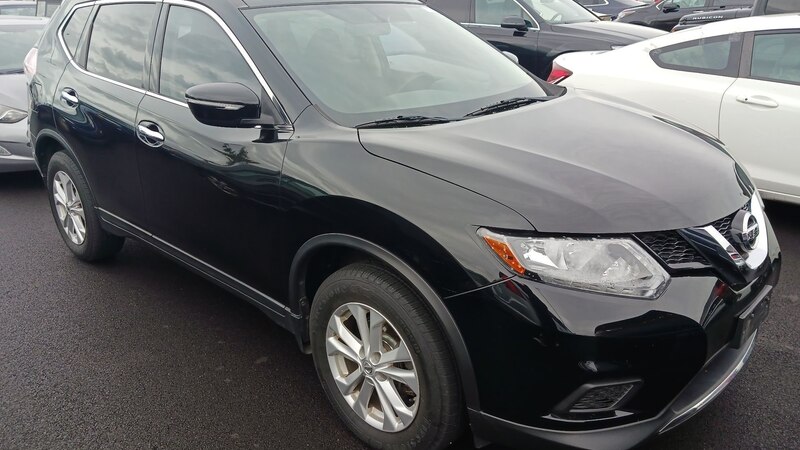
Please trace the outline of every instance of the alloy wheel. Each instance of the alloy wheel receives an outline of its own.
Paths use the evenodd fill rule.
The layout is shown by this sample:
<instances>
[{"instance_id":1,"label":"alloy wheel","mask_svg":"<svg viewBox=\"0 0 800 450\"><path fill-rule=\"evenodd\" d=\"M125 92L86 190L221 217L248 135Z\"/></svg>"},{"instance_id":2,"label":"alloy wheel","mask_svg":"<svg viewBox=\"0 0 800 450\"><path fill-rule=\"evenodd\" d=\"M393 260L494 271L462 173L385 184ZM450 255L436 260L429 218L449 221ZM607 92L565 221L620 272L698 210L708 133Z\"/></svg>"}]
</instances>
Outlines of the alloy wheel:
<instances>
[{"instance_id":1,"label":"alloy wheel","mask_svg":"<svg viewBox=\"0 0 800 450\"><path fill-rule=\"evenodd\" d=\"M347 303L337 308L329 320L326 335L326 344L329 366L340 393L358 416L374 428L387 432L398 432L408 427L414 419L418 410L420 397L419 377L413 359L406 343L392 324L378 310L359 303Z\"/></svg>"},{"instance_id":2,"label":"alloy wheel","mask_svg":"<svg viewBox=\"0 0 800 450\"><path fill-rule=\"evenodd\" d=\"M53 196L55 203L56 210L60 223L70 240L76 245L80 245L85 241L86 235L86 221L83 208L83 204L73 180L63 171L58 171L55 175L53 181Z\"/></svg>"}]
</instances>

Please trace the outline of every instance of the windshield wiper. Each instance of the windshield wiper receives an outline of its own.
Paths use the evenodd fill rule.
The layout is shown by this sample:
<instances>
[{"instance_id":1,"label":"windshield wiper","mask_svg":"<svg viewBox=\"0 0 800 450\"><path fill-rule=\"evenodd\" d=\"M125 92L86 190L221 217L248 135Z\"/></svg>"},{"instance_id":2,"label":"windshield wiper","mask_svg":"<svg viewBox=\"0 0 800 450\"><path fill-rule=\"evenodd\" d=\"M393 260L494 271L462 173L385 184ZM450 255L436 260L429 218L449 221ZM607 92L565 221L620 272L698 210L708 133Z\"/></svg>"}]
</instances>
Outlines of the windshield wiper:
<instances>
[{"instance_id":1,"label":"windshield wiper","mask_svg":"<svg viewBox=\"0 0 800 450\"><path fill-rule=\"evenodd\" d=\"M20 74L24 73L23 69L22 68L16 69L18 68L14 68L12 69L4 69L0 70L0 75L11 74Z\"/></svg>"},{"instance_id":2,"label":"windshield wiper","mask_svg":"<svg viewBox=\"0 0 800 450\"><path fill-rule=\"evenodd\" d=\"M557 97L555 96L545 96L543 97L517 97L504 100L498 102L479 109L465 115L465 117L471 117L491 114L513 109L530 104L534 103L547 101Z\"/></svg>"},{"instance_id":3,"label":"windshield wiper","mask_svg":"<svg viewBox=\"0 0 800 450\"><path fill-rule=\"evenodd\" d=\"M394 118L390 118L363 123L356 126L356 128L382 128L409 127L431 125L450 122L453 120L443 117L432 117L416 115L410 116L398 116Z\"/></svg>"}]
</instances>

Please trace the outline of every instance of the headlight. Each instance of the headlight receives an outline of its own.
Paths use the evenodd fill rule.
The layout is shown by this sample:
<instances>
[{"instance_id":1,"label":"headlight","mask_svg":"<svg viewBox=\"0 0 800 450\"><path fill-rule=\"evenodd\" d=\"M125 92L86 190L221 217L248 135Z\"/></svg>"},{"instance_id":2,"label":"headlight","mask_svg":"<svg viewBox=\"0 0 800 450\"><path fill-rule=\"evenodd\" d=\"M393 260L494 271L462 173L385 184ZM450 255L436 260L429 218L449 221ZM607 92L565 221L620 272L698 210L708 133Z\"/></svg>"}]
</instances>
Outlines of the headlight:
<instances>
[{"instance_id":1,"label":"headlight","mask_svg":"<svg viewBox=\"0 0 800 450\"><path fill-rule=\"evenodd\" d=\"M23 111L16 109L0 105L0 123L15 123L20 121L27 117L27 113Z\"/></svg>"},{"instance_id":2,"label":"headlight","mask_svg":"<svg viewBox=\"0 0 800 450\"><path fill-rule=\"evenodd\" d=\"M616 20L618 20L633 13L633 11L628 11L622 10L618 15Z\"/></svg>"},{"instance_id":3,"label":"headlight","mask_svg":"<svg viewBox=\"0 0 800 450\"><path fill-rule=\"evenodd\" d=\"M661 266L633 240L626 238L579 238L523 237L502 235L482 228L478 232L489 246L511 269L520 274L531 276L547 283L572 288L631 297L654 299L661 295L669 282L669 276Z\"/></svg>"}]
</instances>

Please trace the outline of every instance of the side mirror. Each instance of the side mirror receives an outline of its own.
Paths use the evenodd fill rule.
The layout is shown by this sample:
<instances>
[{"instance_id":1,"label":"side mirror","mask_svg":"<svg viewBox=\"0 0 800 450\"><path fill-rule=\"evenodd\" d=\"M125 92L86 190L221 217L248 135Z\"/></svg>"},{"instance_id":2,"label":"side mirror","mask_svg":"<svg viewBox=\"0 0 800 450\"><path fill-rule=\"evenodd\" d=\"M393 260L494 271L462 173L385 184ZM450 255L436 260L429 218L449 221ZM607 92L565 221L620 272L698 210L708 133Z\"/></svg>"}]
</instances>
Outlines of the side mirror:
<instances>
[{"instance_id":1,"label":"side mirror","mask_svg":"<svg viewBox=\"0 0 800 450\"><path fill-rule=\"evenodd\" d=\"M528 25L522 17L516 16L509 16L504 18L501 22L501 28L514 29L518 31L528 31Z\"/></svg>"},{"instance_id":2,"label":"side mirror","mask_svg":"<svg viewBox=\"0 0 800 450\"><path fill-rule=\"evenodd\" d=\"M506 51L502 51L502 52L508 59L517 64L519 64L519 60L517 56L513 53Z\"/></svg>"},{"instance_id":3,"label":"side mirror","mask_svg":"<svg viewBox=\"0 0 800 450\"><path fill-rule=\"evenodd\" d=\"M268 127L275 124L272 117L261 118L261 101L258 95L244 85L237 83L208 83L190 87L185 94L186 100L190 110L198 121L207 125L232 128L261 126Z\"/></svg>"},{"instance_id":4,"label":"side mirror","mask_svg":"<svg viewBox=\"0 0 800 450\"><path fill-rule=\"evenodd\" d=\"M680 10L680 6L672 2L666 2L662 7L662 11L665 13L670 13L675 12Z\"/></svg>"}]
</instances>

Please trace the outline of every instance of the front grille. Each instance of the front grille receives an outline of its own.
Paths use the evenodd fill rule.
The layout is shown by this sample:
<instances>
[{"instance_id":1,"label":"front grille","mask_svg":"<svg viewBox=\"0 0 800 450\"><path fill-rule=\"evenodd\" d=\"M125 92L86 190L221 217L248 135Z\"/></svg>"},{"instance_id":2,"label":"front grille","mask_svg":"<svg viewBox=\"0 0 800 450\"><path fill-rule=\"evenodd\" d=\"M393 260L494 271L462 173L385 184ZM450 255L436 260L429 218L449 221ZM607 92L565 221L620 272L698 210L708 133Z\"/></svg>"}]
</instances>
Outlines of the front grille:
<instances>
[{"instance_id":1,"label":"front grille","mask_svg":"<svg viewBox=\"0 0 800 450\"><path fill-rule=\"evenodd\" d=\"M701 255L676 231L663 231L637 234L637 237L655 254L668 265L672 266L676 265L696 263L697 264L706 264L705 258Z\"/></svg>"},{"instance_id":2,"label":"front grille","mask_svg":"<svg viewBox=\"0 0 800 450\"><path fill-rule=\"evenodd\" d=\"M716 221L711 224L728 242L732 242L731 227L732 222L734 215L729 216Z\"/></svg>"}]
</instances>

